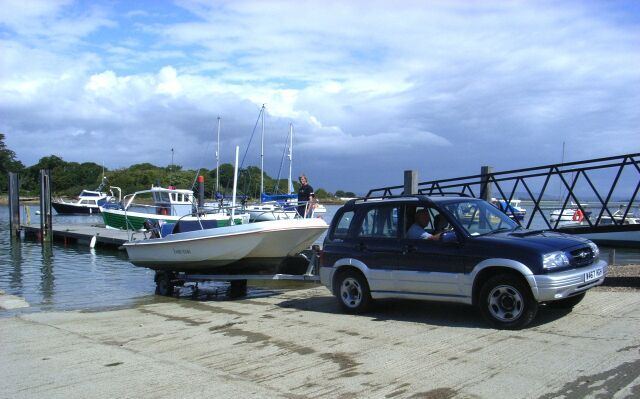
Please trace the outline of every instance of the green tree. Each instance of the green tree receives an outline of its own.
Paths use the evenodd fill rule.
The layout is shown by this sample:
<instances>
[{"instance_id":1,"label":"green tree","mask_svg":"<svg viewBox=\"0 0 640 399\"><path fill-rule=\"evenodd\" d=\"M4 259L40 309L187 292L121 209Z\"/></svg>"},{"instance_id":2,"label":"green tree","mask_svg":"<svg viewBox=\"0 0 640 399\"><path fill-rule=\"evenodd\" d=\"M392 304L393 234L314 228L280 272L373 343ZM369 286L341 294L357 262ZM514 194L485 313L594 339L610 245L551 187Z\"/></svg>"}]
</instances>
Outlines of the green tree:
<instances>
[{"instance_id":1,"label":"green tree","mask_svg":"<svg viewBox=\"0 0 640 399\"><path fill-rule=\"evenodd\" d=\"M15 152L11 150L6 146L4 142L5 138L4 134L0 133L0 192L7 190L8 186L8 172L20 172L24 169L24 165L20 161L16 160L15 156Z\"/></svg>"}]
</instances>

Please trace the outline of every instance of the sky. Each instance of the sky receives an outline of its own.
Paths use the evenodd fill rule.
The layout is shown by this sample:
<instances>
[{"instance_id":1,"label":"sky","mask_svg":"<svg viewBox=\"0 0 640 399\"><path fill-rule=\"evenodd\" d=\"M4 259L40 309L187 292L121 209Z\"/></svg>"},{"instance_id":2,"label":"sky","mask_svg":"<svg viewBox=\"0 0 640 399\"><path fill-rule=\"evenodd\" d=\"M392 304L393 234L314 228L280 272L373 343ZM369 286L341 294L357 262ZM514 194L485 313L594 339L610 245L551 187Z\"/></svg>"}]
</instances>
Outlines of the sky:
<instances>
[{"instance_id":1,"label":"sky","mask_svg":"<svg viewBox=\"0 0 640 399\"><path fill-rule=\"evenodd\" d=\"M248 148L261 107L265 104L264 164L267 175L278 175L290 122L294 127L293 174L306 173L312 187L365 193L373 187L402 184L404 170L416 170L420 181L478 174L484 164L499 171L561 162L563 141L565 162L640 152L640 1L371 1L262 1L146 0L136 1L0 0L0 131L6 135L5 143L25 165L33 165L43 156L56 155L67 161L98 163L112 169L148 162L161 166L170 165L173 152L175 163L187 168L215 168L217 121L220 116L220 163L233 163L235 146L247 154L244 166L260 164L260 124ZM286 160L280 175L288 173Z\"/></svg>"}]
</instances>

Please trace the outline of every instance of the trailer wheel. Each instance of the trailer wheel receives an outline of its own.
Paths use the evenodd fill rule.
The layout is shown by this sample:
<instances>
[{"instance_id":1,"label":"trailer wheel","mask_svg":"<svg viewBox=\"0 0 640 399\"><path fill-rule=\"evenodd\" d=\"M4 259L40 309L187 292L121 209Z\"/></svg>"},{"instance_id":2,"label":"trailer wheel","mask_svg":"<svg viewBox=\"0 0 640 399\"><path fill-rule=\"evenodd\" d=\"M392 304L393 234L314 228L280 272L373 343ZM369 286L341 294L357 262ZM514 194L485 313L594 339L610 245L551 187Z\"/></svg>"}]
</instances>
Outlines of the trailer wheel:
<instances>
[{"instance_id":1,"label":"trailer wheel","mask_svg":"<svg viewBox=\"0 0 640 399\"><path fill-rule=\"evenodd\" d=\"M156 287L155 294L163 296L172 296L174 292L174 288L175 286L173 280L174 276L173 273L167 272L156 272L155 281L156 279Z\"/></svg>"},{"instance_id":2,"label":"trailer wheel","mask_svg":"<svg viewBox=\"0 0 640 399\"><path fill-rule=\"evenodd\" d=\"M234 298L238 298L243 297L247 295L247 280L232 280L228 289L228 296L233 299Z\"/></svg>"}]
</instances>

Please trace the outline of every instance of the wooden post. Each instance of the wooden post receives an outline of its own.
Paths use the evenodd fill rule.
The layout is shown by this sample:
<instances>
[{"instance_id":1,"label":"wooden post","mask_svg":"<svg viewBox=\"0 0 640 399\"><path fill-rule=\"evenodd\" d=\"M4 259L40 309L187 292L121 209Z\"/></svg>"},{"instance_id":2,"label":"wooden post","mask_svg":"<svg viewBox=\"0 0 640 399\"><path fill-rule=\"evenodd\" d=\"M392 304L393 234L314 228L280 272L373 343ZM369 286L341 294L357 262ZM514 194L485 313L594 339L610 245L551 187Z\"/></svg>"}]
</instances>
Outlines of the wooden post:
<instances>
[{"instance_id":1,"label":"wooden post","mask_svg":"<svg viewBox=\"0 0 640 399\"><path fill-rule=\"evenodd\" d=\"M20 216L19 193L19 181L18 174L14 172L9 172L9 198L10 220L10 235L13 237L18 237L20 233Z\"/></svg>"},{"instance_id":2,"label":"wooden post","mask_svg":"<svg viewBox=\"0 0 640 399\"><path fill-rule=\"evenodd\" d=\"M197 179L198 183L198 210L202 210L204 206L204 193L205 187L204 176L200 175Z\"/></svg>"},{"instance_id":3,"label":"wooden post","mask_svg":"<svg viewBox=\"0 0 640 399\"><path fill-rule=\"evenodd\" d=\"M481 175L482 175L481 179L480 198L486 200L484 201L490 202L492 197L492 184L489 179L489 177L493 172L493 167L487 166L481 166Z\"/></svg>"},{"instance_id":4,"label":"wooden post","mask_svg":"<svg viewBox=\"0 0 640 399\"><path fill-rule=\"evenodd\" d=\"M404 170L404 190L403 195L412 195L418 193L417 182L417 172L413 170Z\"/></svg>"},{"instance_id":5,"label":"wooden post","mask_svg":"<svg viewBox=\"0 0 640 399\"><path fill-rule=\"evenodd\" d=\"M40 182L41 186L40 195L40 220L42 241L51 240L52 236L52 221L51 198L51 189L50 170L46 169L42 169L40 172Z\"/></svg>"}]
</instances>

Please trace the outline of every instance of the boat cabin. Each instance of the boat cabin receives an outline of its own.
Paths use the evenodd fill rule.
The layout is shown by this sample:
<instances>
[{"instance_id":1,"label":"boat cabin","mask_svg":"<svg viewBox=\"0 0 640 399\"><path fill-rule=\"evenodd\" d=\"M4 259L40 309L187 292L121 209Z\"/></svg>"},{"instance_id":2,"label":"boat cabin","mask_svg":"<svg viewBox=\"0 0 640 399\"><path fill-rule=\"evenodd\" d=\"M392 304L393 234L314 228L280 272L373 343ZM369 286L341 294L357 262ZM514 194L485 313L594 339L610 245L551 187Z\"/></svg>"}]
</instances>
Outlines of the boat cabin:
<instances>
[{"instance_id":1,"label":"boat cabin","mask_svg":"<svg viewBox=\"0 0 640 399\"><path fill-rule=\"evenodd\" d=\"M175 189L169 189L158 187L154 187L150 190L152 195L157 214L176 216L184 216L192 213L194 204L193 192L191 190Z\"/></svg>"}]
</instances>

